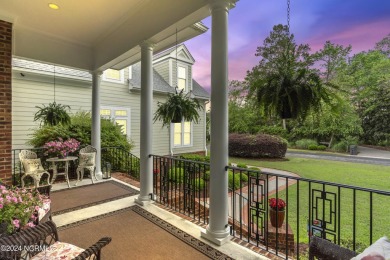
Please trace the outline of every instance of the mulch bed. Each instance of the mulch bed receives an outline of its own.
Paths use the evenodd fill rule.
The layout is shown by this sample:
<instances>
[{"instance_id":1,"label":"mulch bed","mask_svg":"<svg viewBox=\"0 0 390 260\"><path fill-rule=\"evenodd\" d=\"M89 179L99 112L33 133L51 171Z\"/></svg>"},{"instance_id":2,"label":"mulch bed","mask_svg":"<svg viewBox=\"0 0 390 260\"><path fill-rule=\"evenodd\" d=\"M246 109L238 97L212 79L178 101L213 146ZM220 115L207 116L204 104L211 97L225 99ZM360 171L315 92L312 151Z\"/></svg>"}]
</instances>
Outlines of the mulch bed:
<instances>
[{"instance_id":1,"label":"mulch bed","mask_svg":"<svg viewBox=\"0 0 390 260\"><path fill-rule=\"evenodd\" d=\"M218 250L208 245L147 211L138 206L133 206L127 208L104 214L64 226L59 228L59 236L62 241L74 244L80 247L86 248L96 242L102 237L108 236L112 237L112 242L102 250L102 259L233 259Z\"/></svg>"},{"instance_id":2,"label":"mulch bed","mask_svg":"<svg viewBox=\"0 0 390 260\"><path fill-rule=\"evenodd\" d=\"M50 198L52 202L51 207L52 215L57 215L84 208L100 204L119 199L139 194L139 191L135 190L128 186L123 184L116 181L111 180L111 181L104 182L62 190L52 192Z\"/></svg>"}]
</instances>

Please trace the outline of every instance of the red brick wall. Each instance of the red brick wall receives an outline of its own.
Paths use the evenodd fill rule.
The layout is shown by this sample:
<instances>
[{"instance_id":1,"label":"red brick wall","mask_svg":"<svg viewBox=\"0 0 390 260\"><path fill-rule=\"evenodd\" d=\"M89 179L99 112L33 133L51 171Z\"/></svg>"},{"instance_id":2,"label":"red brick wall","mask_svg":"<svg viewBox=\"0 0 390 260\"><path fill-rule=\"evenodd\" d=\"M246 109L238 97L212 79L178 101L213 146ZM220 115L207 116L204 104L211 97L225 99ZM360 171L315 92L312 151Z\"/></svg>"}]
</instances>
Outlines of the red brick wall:
<instances>
[{"instance_id":1,"label":"red brick wall","mask_svg":"<svg viewBox=\"0 0 390 260\"><path fill-rule=\"evenodd\" d=\"M12 90L11 86L12 70L12 24L4 21L0 21L0 178L6 181L11 179L12 169L11 157L12 141Z\"/></svg>"}]
</instances>

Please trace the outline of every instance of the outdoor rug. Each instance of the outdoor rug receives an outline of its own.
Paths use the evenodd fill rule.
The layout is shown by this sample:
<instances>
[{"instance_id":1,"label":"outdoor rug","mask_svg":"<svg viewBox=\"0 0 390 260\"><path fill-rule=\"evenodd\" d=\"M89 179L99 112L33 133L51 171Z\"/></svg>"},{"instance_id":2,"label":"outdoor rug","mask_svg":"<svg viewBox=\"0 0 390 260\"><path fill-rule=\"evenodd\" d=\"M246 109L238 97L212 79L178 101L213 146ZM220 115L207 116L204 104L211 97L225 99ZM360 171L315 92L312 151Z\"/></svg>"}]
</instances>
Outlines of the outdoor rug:
<instances>
[{"instance_id":1,"label":"outdoor rug","mask_svg":"<svg viewBox=\"0 0 390 260\"><path fill-rule=\"evenodd\" d=\"M122 259L126 260L131 259L194 259L198 260L205 259L233 259L228 256L161 219L138 206L134 206L108 213L64 226L59 228L59 236L61 241L71 243L81 247L85 248L90 246L101 238L107 236L112 237L111 243L102 249L102 259Z\"/></svg>"},{"instance_id":2,"label":"outdoor rug","mask_svg":"<svg viewBox=\"0 0 390 260\"><path fill-rule=\"evenodd\" d=\"M95 184L88 185L62 190L54 191L50 193L52 215L57 215L76 210L111 201L135 195L139 193L138 191L128 186L118 182L111 180L112 181L103 182Z\"/></svg>"}]
</instances>

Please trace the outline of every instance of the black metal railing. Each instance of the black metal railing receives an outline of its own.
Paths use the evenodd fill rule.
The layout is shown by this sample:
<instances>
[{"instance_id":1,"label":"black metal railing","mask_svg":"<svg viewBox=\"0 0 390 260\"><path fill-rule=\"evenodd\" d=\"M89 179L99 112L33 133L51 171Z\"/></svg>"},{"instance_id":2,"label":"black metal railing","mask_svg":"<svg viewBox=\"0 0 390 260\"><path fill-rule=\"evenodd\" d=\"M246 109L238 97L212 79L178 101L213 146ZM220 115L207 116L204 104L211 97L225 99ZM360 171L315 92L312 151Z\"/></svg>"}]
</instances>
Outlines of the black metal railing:
<instances>
[{"instance_id":1,"label":"black metal railing","mask_svg":"<svg viewBox=\"0 0 390 260\"><path fill-rule=\"evenodd\" d=\"M109 162L111 164L112 170L121 172L126 173L130 176L139 181L140 175L140 159L133 154L120 147L105 147L101 149L101 161L103 166L105 162Z\"/></svg>"},{"instance_id":2,"label":"black metal railing","mask_svg":"<svg viewBox=\"0 0 390 260\"><path fill-rule=\"evenodd\" d=\"M283 258L307 258L307 250L311 235L322 237L334 243L350 249L359 252L371 244L385 233L390 227L388 216L390 215L390 192L304 178L261 171L255 168L247 169L227 166L226 171L228 178L229 224L231 225L232 235L240 239ZM154 178L153 183L154 200L177 212L184 214L204 224L208 224L208 215L210 164L164 156L151 155L153 159ZM270 198L281 199L286 203L284 210L277 209L272 214L276 218L271 220L271 212L269 202ZM272 226L271 222L277 222L282 218L282 226ZM203 189L202 193L196 192Z\"/></svg>"},{"instance_id":3,"label":"black metal railing","mask_svg":"<svg viewBox=\"0 0 390 260\"><path fill-rule=\"evenodd\" d=\"M101 159L102 169L105 162L109 162L112 166L112 170L124 172L136 179L139 180L140 164L139 158L132 154L119 147L105 147L101 149ZM19 153L23 150L27 150L35 152L37 154L37 158L41 159L42 166L46 169L50 169L51 167L50 163L46 161L50 156L45 153L47 149L43 148L24 148L22 149L12 149L12 163L13 167L12 178L12 184L17 186L21 185L21 178L23 174L23 168L19 159ZM68 175L70 179L76 179L77 175L76 171L78 163L77 160L69 165ZM32 184L32 179L26 177L26 185ZM74 156L78 156L79 150L69 155ZM61 163L59 163L60 170L61 172ZM85 146L80 146L79 149L83 148Z\"/></svg>"},{"instance_id":4,"label":"black metal railing","mask_svg":"<svg viewBox=\"0 0 390 260\"><path fill-rule=\"evenodd\" d=\"M170 157L151 155L153 158L153 171L154 175L153 182L153 186L154 200L170 208L175 211L190 217L195 220L202 223L207 224L208 218L209 177L209 164L205 163Z\"/></svg>"},{"instance_id":5,"label":"black metal railing","mask_svg":"<svg viewBox=\"0 0 390 260\"><path fill-rule=\"evenodd\" d=\"M226 171L233 176L229 178L229 191L231 195L229 215L234 236L271 252L284 258L289 258L293 257L299 259L307 254L306 249L312 235L324 238L334 243L358 252L362 251L376 240L384 235L390 228L389 220L390 192L372 189L340 184L266 172L254 169L246 169L227 166ZM269 203L269 198L282 199L286 204L284 211L284 224L280 227L272 227Z\"/></svg>"}]
</instances>

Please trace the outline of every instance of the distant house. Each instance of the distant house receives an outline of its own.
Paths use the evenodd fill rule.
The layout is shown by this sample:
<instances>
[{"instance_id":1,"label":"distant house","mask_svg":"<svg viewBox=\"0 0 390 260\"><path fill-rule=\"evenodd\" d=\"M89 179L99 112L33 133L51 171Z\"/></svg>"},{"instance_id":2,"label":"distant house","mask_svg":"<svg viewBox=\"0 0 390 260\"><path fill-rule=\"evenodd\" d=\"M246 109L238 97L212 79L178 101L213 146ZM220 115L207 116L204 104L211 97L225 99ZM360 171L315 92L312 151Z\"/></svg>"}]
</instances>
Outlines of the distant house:
<instances>
[{"instance_id":1,"label":"distant house","mask_svg":"<svg viewBox=\"0 0 390 260\"><path fill-rule=\"evenodd\" d=\"M87 72L25 60L14 58L13 63L12 111L12 145L14 149L27 147L26 142L30 139L29 135L39 126L37 122L33 122L33 116L37 110L36 106L53 102L55 97L56 102L65 105L70 105L72 114L78 111L90 111L92 106L92 90L91 75ZM153 111L157 110L157 103L165 101L168 93L174 93L176 86L200 101L203 106L200 116L200 122L196 124L192 122L184 122L171 125L170 131L159 122L153 123L153 154L175 154L206 151L206 133L205 112L204 108L209 99L209 95L192 77L192 67L195 61L185 45L180 45L155 55L153 60L154 68L153 80L154 84L153 103ZM123 127L122 131L135 143L134 154L138 155L140 151L140 62L120 71L108 69L103 73L101 85L101 96L100 113L102 117L110 118Z\"/></svg>"}]
</instances>

